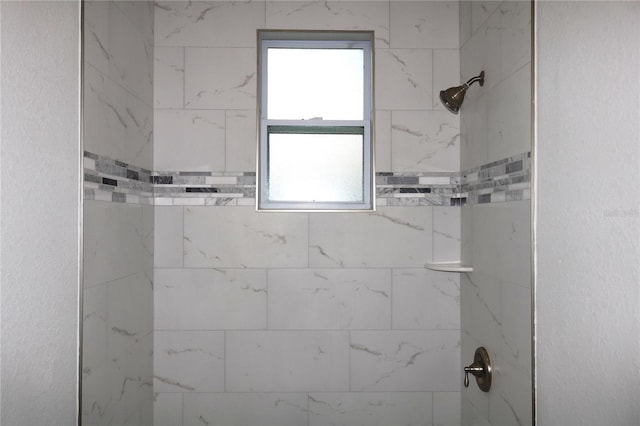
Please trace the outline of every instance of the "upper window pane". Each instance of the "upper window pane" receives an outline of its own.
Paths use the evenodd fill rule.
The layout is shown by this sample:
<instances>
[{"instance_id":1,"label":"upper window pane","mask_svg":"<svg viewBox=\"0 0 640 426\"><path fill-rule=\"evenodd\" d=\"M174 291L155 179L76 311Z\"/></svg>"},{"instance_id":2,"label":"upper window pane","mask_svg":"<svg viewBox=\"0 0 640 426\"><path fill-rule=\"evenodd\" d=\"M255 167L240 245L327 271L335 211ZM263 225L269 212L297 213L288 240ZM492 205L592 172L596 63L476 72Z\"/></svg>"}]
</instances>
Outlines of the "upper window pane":
<instances>
[{"instance_id":1,"label":"upper window pane","mask_svg":"<svg viewBox=\"0 0 640 426\"><path fill-rule=\"evenodd\" d=\"M321 119L326 120L362 120L364 116L364 105L363 100L364 82L363 78L364 54L362 49L337 49L275 48L267 48L267 71L268 75L267 94L267 119L296 120Z\"/></svg>"}]
</instances>

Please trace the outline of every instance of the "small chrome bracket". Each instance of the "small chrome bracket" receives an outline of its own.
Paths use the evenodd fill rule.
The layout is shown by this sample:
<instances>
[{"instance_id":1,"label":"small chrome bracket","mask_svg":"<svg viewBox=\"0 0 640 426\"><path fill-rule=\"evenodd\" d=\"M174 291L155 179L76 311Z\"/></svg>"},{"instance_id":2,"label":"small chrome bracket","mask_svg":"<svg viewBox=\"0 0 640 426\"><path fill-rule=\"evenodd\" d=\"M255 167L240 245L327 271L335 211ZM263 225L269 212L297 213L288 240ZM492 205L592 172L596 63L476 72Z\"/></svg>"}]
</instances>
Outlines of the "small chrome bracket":
<instances>
[{"instance_id":1,"label":"small chrome bracket","mask_svg":"<svg viewBox=\"0 0 640 426\"><path fill-rule=\"evenodd\" d=\"M492 368L489 355L487 351L483 346L476 349L474 356L474 361L470 366L464 367L464 386L469 387L469 373L473 374L476 378L477 385L482 391L487 392L490 390L492 382Z\"/></svg>"}]
</instances>

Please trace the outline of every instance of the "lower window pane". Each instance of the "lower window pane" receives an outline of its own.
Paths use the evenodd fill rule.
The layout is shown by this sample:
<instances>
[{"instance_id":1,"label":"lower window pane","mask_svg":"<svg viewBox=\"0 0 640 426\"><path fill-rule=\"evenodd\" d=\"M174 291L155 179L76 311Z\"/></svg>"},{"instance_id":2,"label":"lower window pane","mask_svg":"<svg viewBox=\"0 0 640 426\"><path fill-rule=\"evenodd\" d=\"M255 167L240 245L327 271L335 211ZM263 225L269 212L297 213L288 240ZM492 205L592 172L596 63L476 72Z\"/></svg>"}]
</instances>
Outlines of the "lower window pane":
<instances>
[{"instance_id":1,"label":"lower window pane","mask_svg":"<svg viewBox=\"0 0 640 426\"><path fill-rule=\"evenodd\" d=\"M333 202L362 203L364 198L363 159L363 134L311 134L269 133L268 152L268 200L272 202Z\"/></svg>"}]
</instances>

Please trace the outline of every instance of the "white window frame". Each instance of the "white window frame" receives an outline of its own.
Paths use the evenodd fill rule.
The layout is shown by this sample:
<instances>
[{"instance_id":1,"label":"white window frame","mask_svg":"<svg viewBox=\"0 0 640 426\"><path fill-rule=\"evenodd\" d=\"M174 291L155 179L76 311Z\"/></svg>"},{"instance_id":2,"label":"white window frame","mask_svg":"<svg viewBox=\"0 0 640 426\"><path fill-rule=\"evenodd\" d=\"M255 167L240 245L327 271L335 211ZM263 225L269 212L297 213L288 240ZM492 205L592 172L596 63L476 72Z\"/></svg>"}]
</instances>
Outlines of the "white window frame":
<instances>
[{"instance_id":1,"label":"white window frame","mask_svg":"<svg viewBox=\"0 0 640 426\"><path fill-rule=\"evenodd\" d=\"M259 74L258 85L258 164L256 204L257 211L371 211L375 210L375 185L373 129L373 32L365 31L276 31L258 30L258 70ZM363 120L324 120L320 119L298 120L280 120L268 119L267 103L267 50L272 47L295 48L319 48L362 49L364 56L363 80L364 84L363 97ZM327 133L336 132L341 128L353 134L358 127L363 135L363 200L359 202L287 202L268 200L268 181L269 127L295 133L295 129L300 129L300 133L311 132Z\"/></svg>"}]
</instances>

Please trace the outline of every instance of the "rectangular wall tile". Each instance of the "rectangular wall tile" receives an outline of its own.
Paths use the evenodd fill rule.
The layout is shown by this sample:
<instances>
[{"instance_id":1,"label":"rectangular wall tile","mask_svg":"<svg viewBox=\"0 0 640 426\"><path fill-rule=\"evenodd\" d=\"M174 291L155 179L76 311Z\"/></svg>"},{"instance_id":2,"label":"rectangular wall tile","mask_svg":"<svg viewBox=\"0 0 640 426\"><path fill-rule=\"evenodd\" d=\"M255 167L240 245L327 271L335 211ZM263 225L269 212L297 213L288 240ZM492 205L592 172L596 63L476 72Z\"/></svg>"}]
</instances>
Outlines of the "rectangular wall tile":
<instances>
[{"instance_id":1,"label":"rectangular wall tile","mask_svg":"<svg viewBox=\"0 0 640 426\"><path fill-rule=\"evenodd\" d=\"M154 336L154 392L216 392L224 390L224 333L212 331L155 331Z\"/></svg>"},{"instance_id":2,"label":"rectangular wall tile","mask_svg":"<svg viewBox=\"0 0 640 426\"><path fill-rule=\"evenodd\" d=\"M351 391L457 391L460 387L460 373L459 364L460 334L456 331L391 331L387 332L353 331L351 335Z\"/></svg>"},{"instance_id":3,"label":"rectangular wall tile","mask_svg":"<svg viewBox=\"0 0 640 426\"><path fill-rule=\"evenodd\" d=\"M302 213L261 213L246 207L213 208L201 207L186 207L185 212L185 266L190 267L300 267L307 266L308 255L307 250L307 215Z\"/></svg>"},{"instance_id":4,"label":"rectangular wall tile","mask_svg":"<svg viewBox=\"0 0 640 426\"><path fill-rule=\"evenodd\" d=\"M455 330L460 328L460 297L459 274L430 271L425 269L395 269L393 273L393 329L446 329Z\"/></svg>"},{"instance_id":5,"label":"rectangular wall tile","mask_svg":"<svg viewBox=\"0 0 640 426\"><path fill-rule=\"evenodd\" d=\"M257 134L256 123L256 109L251 109L247 110L226 110L226 147L225 151L226 157L226 171L256 171Z\"/></svg>"},{"instance_id":6,"label":"rectangular wall tile","mask_svg":"<svg viewBox=\"0 0 640 426\"><path fill-rule=\"evenodd\" d=\"M365 392L355 393L313 393L309 395L309 426L315 426L336 425L351 426L365 425L370 426L409 425L415 426L422 425L432 425L432 394L428 392L396 392L392 393L382 392L369 393Z\"/></svg>"},{"instance_id":7,"label":"rectangular wall tile","mask_svg":"<svg viewBox=\"0 0 640 426\"><path fill-rule=\"evenodd\" d=\"M458 118L454 115L447 111L393 111L392 116L392 170L397 172L408 171L425 171L454 172L460 169L459 156L460 131Z\"/></svg>"},{"instance_id":8,"label":"rectangular wall tile","mask_svg":"<svg viewBox=\"0 0 640 426\"><path fill-rule=\"evenodd\" d=\"M460 62L459 49L434 49L433 54L433 98L432 109L445 111L445 108L440 100L440 91L445 90L448 88L458 86L464 82L464 77L460 77Z\"/></svg>"},{"instance_id":9,"label":"rectangular wall tile","mask_svg":"<svg viewBox=\"0 0 640 426\"><path fill-rule=\"evenodd\" d=\"M184 104L184 49L177 47L166 47L154 46L154 107L159 108L183 108Z\"/></svg>"},{"instance_id":10,"label":"rectangular wall tile","mask_svg":"<svg viewBox=\"0 0 640 426\"><path fill-rule=\"evenodd\" d=\"M225 170L225 112L217 110L160 110L156 109L154 117L154 169L159 171L168 170L195 171Z\"/></svg>"},{"instance_id":11,"label":"rectangular wall tile","mask_svg":"<svg viewBox=\"0 0 640 426\"><path fill-rule=\"evenodd\" d=\"M170 1L158 1L155 7L155 45L160 46L227 47L255 47L256 35L256 29L264 28L265 18L265 9L264 2L240 1L204 1L192 2Z\"/></svg>"},{"instance_id":12,"label":"rectangular wall tile","mask_svg":"<svg viewBox=\"0 0 640 426\"><path fill-rule=\"evenodd\" d=\"M390 9L391 47L412 48L459 48L459 34L458 25L454 25L458 20L459 10L457 1L390 1Z\"/></svg>"},{"instance_id":13,"label":"rectangular wall tile","mask_svg":"<svg viewBox=\"0 0 640 426\"><path fill-rule=\"evenodd\" d=\"M155 231L154 246L154 265L161 268L172 267L183 267L183 207L165 206L156 206L154 209Z\"/></svg>"},{"instance_id":14,"label":"rectangular wall tile","mask_svg":"<svg viewBox=\"0 0 640 426\"><path fill-rule=\"evenodd\" d=\"M141 206L129 205L114 203L103 203L95 201L88 201L84 205L84 286L87 287L110 281L137 273L144 258L144 248L142 244L142 214Z\"/></svg>"},{"instance_id":15,"label":"rectangular wall tile","mask_svg":"<svg viewBox=\"0 0 640 426\"><path fill-rule=\"evenodd\" d=\"M433 426L452 426L461 424L461 418L460 414L461 410L461 401L460 392L433 392Z\"/></svg>"},{"instance_id":16,"label":"rectangular wall tile","mask_svg":"<svg viewBox=\"0 0 640 426\"><path fill-rule=\"evenodd\" d=\"M432 83L432 49L375 49L375 66L376 108L384 110L427 110L431 108L433 94Z\"/></svg>"},{"instance_id":17,"label":"rectangular wall tile","mask_svg":"<svg viewBox=\"0 0 640 426\"><path fill-rule=\"evenodd\" d=\"M255 48L187 48L185 52L185 107L192 109L248 109L255 108L256 102L257 57Z\"/></svg>"},{"instance_id":18,"label":"rectangular wall tile","mask_svg":"<svg viewBox=\"0 0 640 426\"><path fill-rule=\"evenodd\" d=\"M342 331L285 331L245 332L226 332L226 392L295 392L318 391L345 391L349 389L349 333Z\"/></svg>"},{"instance_id":19,"label":"rectangular wall tile","mask_svg":"<svg viewBox=\"0 0 640 426\"><path fill-rule=\"evenodd\" d=\"M238 329L266 329L267 313L267 298L266 271L259 269L155 269L155 330L215 330Z\"/></svg>"},{"instance_id":20,"label":"rectangular wall tile","mask_svg":"<svg viewBox=\"0 0 640 426\"><path fill-rule=\"evenodd\" d=\"M461 253L461 207L433 207L433 262L450 262L460 259Z\"/></svg>"},{"instance_id":21,"label":"rectangular wall tile","mask_svg":"<svg viewBox=\"0 0 640 426\"><path fill-rule=\"evenodd\" d=\"M214 393L184 394L184 425L204 424L217 425L268 426L298 426L307 424L307 393L274 393L264 394L254 393L250 394L236 393L230 394Z\"/></svg>"},{"instance_id":22,"label":"rectangular wall tile","mask_svg":"<svg viewBox=\"0 0 640 426\"><path fill-rule=\"evenodd\" d=\"M183 424L182 406L183 394L181 393L154 393L153 424L157 426L182 426Z\"/></svg>"},{"instance_id":23,"label":"rectangular wall tile","mask_svg":"<svg viewBox=\"0 0 640 426\"><path fill-rule=\"evenodd\" d=\"M310 214L310 266L315 267L422 267L431 256L431 210L400 207L384 207L373 213L354 214L350 213Z\"/></svg>"},{"instance_id":24,"label":"rectangular wall tile","mask_svg":"<svg viewBox=\"0 0 640 426\"><path fill-rule=\"evenodd\" d=\"M369 270L359 269L277 269L269 271L269 329L389 329L391 322L391 275L389 270L373 269Z\"/></svg>"},{"instance_id":25,"label":"rectangular wall tile","mask_svg":"<svg viewBox=\"0 0 640 426\"><path fill-rule=\"evenodd\" d=\"M392 148L391 131L391 111L385 111L377 110L375 114L375 172L388 172L392 170L391 163Z\"/></svg>"},{"instance_id":26,"label":"rectangular wall tile","mask_svg":"<svg viewBox=\"0 0 640 426\"><path fill-rule=\"evenodd\" d=\"M375 31L375 42L377 48L385 48L389 46L389 2L376 1L266 1L266 28L277 29L324 30L360 30Z\"/></svg>"}]
</instances>

